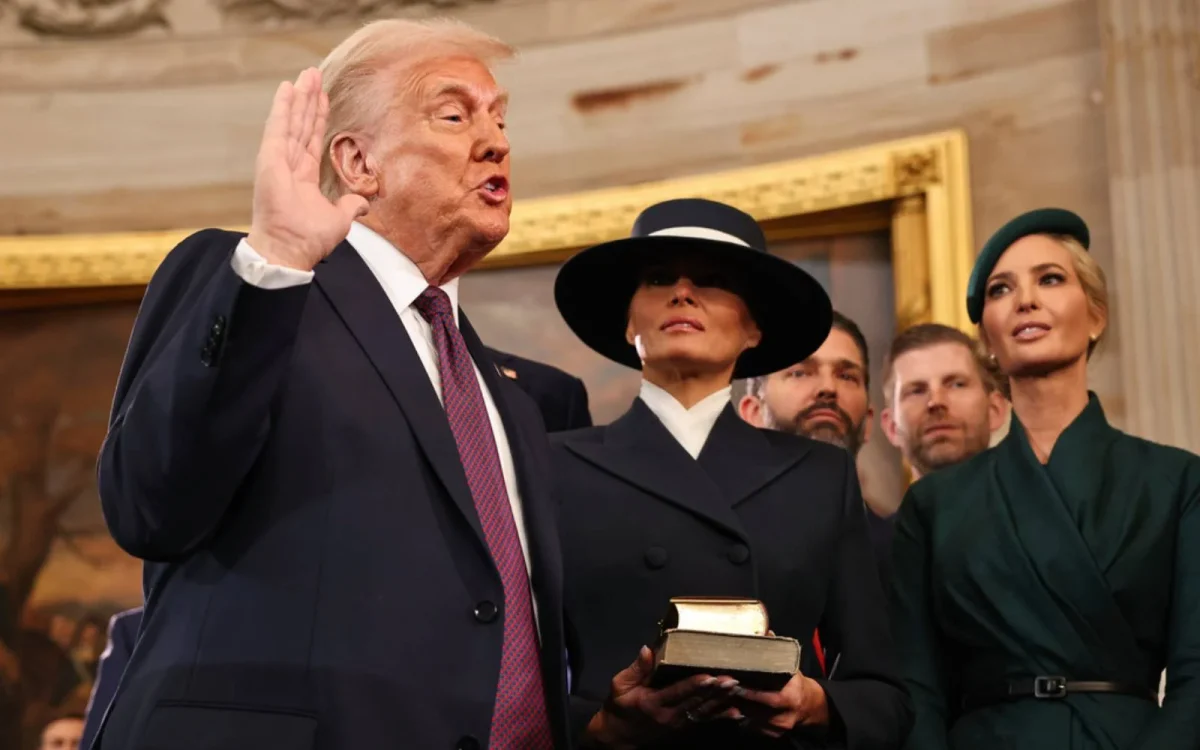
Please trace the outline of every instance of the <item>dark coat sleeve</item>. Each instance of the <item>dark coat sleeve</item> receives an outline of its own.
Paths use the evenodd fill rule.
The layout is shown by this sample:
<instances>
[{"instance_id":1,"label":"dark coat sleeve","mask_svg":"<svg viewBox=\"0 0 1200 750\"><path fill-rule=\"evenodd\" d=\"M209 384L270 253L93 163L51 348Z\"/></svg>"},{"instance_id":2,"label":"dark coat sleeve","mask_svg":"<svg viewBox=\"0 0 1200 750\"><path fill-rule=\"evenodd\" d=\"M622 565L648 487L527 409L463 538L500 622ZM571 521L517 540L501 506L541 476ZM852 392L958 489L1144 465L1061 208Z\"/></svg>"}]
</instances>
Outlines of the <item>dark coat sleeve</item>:
<instances>
[{"instance_id":1,"label":"dark coat sleeve","mask_svg":"<svg viewBox=\"0 0 1200 750\"><path fill-rule=\"evenodd\" d=\"M930 578L930 548L928 526L918 497L910 487L897 514L892 545L892 583L890 609L893 635L903 647L900 652L901 670L915 709L915 722L906 747L912 750L948 750L947 728L949 719L948 697L950 688L936 621L931 611Z\"/></svg>"},{"instance_id":2,"label":"dark coat sleeve","mask_svg":"<svg viewBox=\"0 0 1200 750\"><path fill-rule=\"evenodd\" d=\"M1180 492L1182 498L1177 529L1167 648L1166 687L1162 707L1142 732L1134 746L1138 750L1181 750L1200 747L1200 458L1189 462Z\"/></svg>"},{"instance_id":3,"label":"dark coat sleeve","mask_svg":"<svg viewBox=\"0 0 1200 750\"><path fill-rule=\"evenodd\" d=\"M116 543L133 556L152 561L176 560L203 544L220 523L262 447L270 426L270 407L287 366L311 283L279 290L259 289L240 280L230 263L241 234L206 229L187 238L169 253L147 287L120 373L107 434L98 459L98 486L105 520Z\"/></svg>"},{"instance_id":4,"label":"dark coat sleeve","mask_svg":"<svg viewBox=\"0 0 1200 750\"><path fill-rule=\"evenodd\" d=\"M881 750L899 747L912 726L912 707L895 665L893 641L886 615L887 607L872 546L868 538L863 503L853 460L847 453L844 469L844 493L841 525L826 612L818 628L829 651L840 655L832 678L816 680L825 690L830 708L831 723L827 733L843 736L847 750Z\"/></svg>"},{"instance_id":5,"label":"dark coat sleeve","mask_svg":"<svg viewBox=\"0 0 1200 750\"><path fill-rule=\"evenodd\" d=\"M99 728L100 723L115 693L117 685L131 656L136 641L142 615L142 608L117 613L110 620L107 646L98 662L96 679L85 713L85 723L79 747L83 750L89 748Z\"/></svg>"}]
</instances>

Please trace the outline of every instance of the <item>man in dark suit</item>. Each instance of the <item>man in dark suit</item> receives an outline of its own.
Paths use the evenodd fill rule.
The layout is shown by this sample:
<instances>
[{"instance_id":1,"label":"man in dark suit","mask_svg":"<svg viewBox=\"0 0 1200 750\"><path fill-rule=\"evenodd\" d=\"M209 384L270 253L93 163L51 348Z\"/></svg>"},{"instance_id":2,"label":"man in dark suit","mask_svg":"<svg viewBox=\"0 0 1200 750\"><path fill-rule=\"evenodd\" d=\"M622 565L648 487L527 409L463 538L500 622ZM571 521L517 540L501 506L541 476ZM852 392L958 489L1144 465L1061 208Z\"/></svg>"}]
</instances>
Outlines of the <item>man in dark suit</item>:
<instances>
[{"instance_id":1,"label":"man in dark suit","mask_svg":"<svg viewBox=\"0 0 1200 750\"><path fill-rule=\"evenodd\" d=\"M147 289L118 382L109 429L99 461L99 489L107 525L120 547L145 560L145 608L140 637L97 738L104 750L335 749L389 747L530 750L566 746L565 670L560 555L546 479L549 444L533 401L499 373L457 302L457 279L497 245L509 228L509 147L504 130L505 97L486 63L511 52L504 43L455 23L388 20L368 24L275 95L257 160L250 234L208 230L192 235L169 253Z\"/></svg>"},{"instance_id":2,"label":"man in dark suit","mask_svg":"<svg viewBox=\"0 0 1200 750\"><path fill-rule=\"evenodd\" d=\"M541 411L548 432L560 432L592 426L586 387L581 379L550 365L489 348L490 352L502 374L510 379L533 399Z\"/></svg>"},{"instance_id":3,"label":"man in dark suit","mask_svg":"<svg viewBox=\"0 0 1200 750\"><path fill-rule=\"evenodd\" d=\"M138 607L115 614L109 621L107 645L98 662L97 673L85 713L85 722L80 747L85 749L90 747L99 727L100 722L115 692L119 681L135 645L142 617L143 607Z\"/></svg>"}]
</instances>

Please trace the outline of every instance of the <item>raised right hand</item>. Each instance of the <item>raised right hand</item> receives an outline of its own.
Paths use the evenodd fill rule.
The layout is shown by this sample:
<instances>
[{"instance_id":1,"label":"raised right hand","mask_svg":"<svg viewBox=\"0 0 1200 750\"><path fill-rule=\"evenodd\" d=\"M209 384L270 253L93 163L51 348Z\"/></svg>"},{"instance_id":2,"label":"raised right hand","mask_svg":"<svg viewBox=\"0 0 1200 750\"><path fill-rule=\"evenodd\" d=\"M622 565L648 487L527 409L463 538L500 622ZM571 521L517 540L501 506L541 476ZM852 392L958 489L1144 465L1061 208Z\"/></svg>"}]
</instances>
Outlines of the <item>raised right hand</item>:
<instances>
[{"instance_id":1,"label":"raised right hand","mask_svg":"<svg viewBox=\"0 0 1200 750\"><path fill-rule=\"evenodd\" d=\"M585 745L590 747L625 750L640 747L665 734L695 722L724 717L739 718L736 709L728 708L738 682L730 678L697 675L660 689L649 687L653 671L653 655L649 648L643 647L634 663L613 677L610 696L586 728Z\"/></svg>"},{"instance_id":2,"label":"raised right hand","mask_svg":"<svg viewBox=\"0 0 1200 750\"><path fill-rule=\"evenodd\" d=\"M334 204L319 192L319 176L329 103L321 83L321 73L313 67L302 71L295 83L283 82L277 89L267 121L256 162L251 229L247 241L253 249L271 263L305 271L311 270L347 236L352 221L367 212L367 199L357 195L344 195Z\"/></svg>"}]
</instances>

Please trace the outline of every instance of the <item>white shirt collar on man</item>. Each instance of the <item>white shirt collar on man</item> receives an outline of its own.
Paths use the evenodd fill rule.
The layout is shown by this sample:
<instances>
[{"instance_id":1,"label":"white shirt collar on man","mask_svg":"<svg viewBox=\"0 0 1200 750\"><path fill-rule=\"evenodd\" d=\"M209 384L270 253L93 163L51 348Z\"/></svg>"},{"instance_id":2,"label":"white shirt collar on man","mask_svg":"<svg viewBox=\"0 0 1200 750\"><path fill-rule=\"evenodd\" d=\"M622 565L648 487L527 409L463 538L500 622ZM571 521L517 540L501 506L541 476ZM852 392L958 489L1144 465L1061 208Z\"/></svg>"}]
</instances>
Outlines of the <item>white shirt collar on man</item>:
<instances>
[{"instance_id":1,"label":"white shirt collar on man","mask_svg":"<svg viewBox=\"0 0 1200 750\"><path fill-rule=\"evenodd\" d=\"M706 397L688 409L662 388L643 379L639 397L692 457L697 458L707 440L716 421L730 401L731 387L726 387Z\"/></svg>"},{"instance_id":2,"label":"white shirt collar on man","mask_svg":"<svg viewBox=\"0 0 1200 750\"><path fill-rule=\"evenodd\" d=\"M416 264L375 231L356 221L352 223L347 238L380 283L392 304L399 311L409 307L429 285ZM459 279L455 278L440 287L449 297L455 317L455 322L459 323L458 292Z\"/></svg>"}]
</instances>

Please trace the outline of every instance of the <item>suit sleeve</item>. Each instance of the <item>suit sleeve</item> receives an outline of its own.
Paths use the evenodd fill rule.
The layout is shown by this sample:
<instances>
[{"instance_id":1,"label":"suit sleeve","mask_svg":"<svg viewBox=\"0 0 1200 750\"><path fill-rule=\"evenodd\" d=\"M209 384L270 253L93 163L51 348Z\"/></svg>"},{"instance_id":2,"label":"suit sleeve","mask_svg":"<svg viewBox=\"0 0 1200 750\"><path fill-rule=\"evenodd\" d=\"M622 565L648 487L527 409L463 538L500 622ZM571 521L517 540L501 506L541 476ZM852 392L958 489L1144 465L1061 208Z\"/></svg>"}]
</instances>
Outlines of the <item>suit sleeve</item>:
<instances>
[{"instance_id":1,"label":"suit sleeve","mask_svg":"<svg viewBox=\"0 0 1200 750\"><path fill-rule=\"evenodd\" d=\"M831 653L841 654L833 678L817 680L825 691L830 710L830 723L824 734L842 735L847 750L862 750L898 747L911 727L912 709L894 662L893 642L886 615L886 603L873 550L867 534L864 507L853 459L847 453L844 468L844 492L842 518L826 613L818 628ZM802 729L795 738L803 741L806 730Z\"/></svg>"},{"instance_id":2,"label":"suit sleeve","mask_svg":"<svg viewBox=\"0 0 1200 750\"><path fill-rule=\"evenodd\" d=\"M947 729L949 717L948 703L949 685L943 661L944 655L938 627L931 611L929 534L918 498L910 488L897 515L893 543L890 613L894 637L902 647L899 651L902 674L915 708L915 722L906 747L912 750L948 750Z\"/></svg>"},{"instance_id":3,"label":"suit sleeve","mask_svg":"<svg viewBox=\"0 0 1200 750\"><path fill-rule=\"evenodd\" d=\"M1138 750L1189 750L1200 747L1200 625L1200 491L1200 461L1194 459L1190 467L1190 479L1185 486L1176 535L1175 564L1169 626L1165 693L1161 710L1156 712L1133 746Z\"/></svg>"},{"instance_id":4,"label":"suit sleeve","mask_svg":"<svg viewBox=\"0 0 1200 750\"><path fill-rule=\"evenodd\" d=\"M85 749L89 748L98 731L100 722L114 696L117 685L130 658L137 636L137 629L140 622L140 609L118 613L110 618L107 645L98 662L97 673L85 712L85 722L79 747Z\"/></svg>"},{"instance_id":5,"label":"suit sleeve","mask_svg":"<svg viewBox=\"0 0 1200 750\"><path fill-rule=\"evenodd\" d=\"M241 235L207 229L189 237L170 252L150 282L137 317L119 377L107 433L98 460L98 487L105 520L116 543L133 556L152 561L167 561L187 555L207 540L229 509L269 433L271 406L287 366L311 283L301 283L266 289L245 282L234 268L234 253Z\"/></svg>"}]
</instances>

